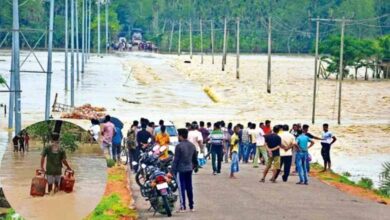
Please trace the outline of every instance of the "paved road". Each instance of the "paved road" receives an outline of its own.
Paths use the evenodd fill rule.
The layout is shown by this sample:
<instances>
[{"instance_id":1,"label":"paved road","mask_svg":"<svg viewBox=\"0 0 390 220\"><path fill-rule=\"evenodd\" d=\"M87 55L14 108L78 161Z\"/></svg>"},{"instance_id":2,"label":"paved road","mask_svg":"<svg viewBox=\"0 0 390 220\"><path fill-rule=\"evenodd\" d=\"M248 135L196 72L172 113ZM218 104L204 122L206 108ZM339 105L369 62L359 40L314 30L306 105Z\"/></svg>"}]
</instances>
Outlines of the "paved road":
<instances>
[{"instance_id":1,"label":"paved road","mask_svg":"<svg viewBox=\"0 0 390 220\"><path fill-rule=\"evenodd\" d=\"M174 213L172 219L221 219L225 220L232 219L240 219L244 220L257 219L350 219L373 219L377 220L382 219L390 219L390 207L344 193L315 179L311 178L308 186L300 185L296 185L297 180L297 176L292 176L287 183L280 182L276 183L267 182L265 183L259 183L259 176L263 169L262 166L256 169L249 165L241 165L241 171L237 176L240 178L232 180L228 178L228 166L224 164L222 174L217 176L211 175L210 166L209 161L207 166L194 176L194 183L195 205L196 212L192 213ZM154 216L152 212L148 211L149 205L140 195L138 186L133 183L133 194L136 202L136 206L139 211L141 219L162 219L167 217L158 214Z\"/></svg>"}]
</instances>

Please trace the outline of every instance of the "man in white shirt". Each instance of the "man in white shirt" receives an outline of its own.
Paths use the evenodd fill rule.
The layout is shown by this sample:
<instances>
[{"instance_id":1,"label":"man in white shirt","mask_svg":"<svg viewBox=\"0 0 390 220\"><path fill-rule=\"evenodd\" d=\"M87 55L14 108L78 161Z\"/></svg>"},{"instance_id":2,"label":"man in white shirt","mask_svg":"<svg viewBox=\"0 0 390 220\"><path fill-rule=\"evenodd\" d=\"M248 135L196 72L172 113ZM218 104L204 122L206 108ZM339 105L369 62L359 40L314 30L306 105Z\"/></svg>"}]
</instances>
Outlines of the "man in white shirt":
<instances>
[{"instance_id":1,"label":"man in white shirt","mask_svg":"<svg viewBox=\"0 0 390 220\"><path fill-rule=\"evenodd\" d=\"M256 151L255 156L253 162L253 166L254 168L258 168L259 166L259 158L260 154L262 155L265 162L266 164L268 157L266 150L264 146L265 143L264 132L260 125L258 129L255 129Z\"/></svg>"},{"instance_id":2,"label":"man in white shirt","mask_svg":"<svg viewBox=\"0 0 390 220\"><path fill-rule=\"evenodd\" d=\"M197 154L197 155L202 151L203 147L203 138L202 134L198 129L198 124L192 122L191 127L188 133L188 141L195 145L196 150Z\"/></svg>"},{"instance_id":3,"label":"man in white shirt","mask_svg":"<svg viewBox=\"0 0 390 220\"><path fill-rule=\"evenodd\" d=\"M293 134L289 133L289 126L287 125L283 125L281 131L277 134L281 137L282 145L286 148L280 149L281 163L281 168L283 165L283 170L282 181L287 182L290 172L292 161L292 150L294 146L295 145L296 145L295 137ZM277 178L280 172L280 169L279 169L275 179Z\"/></svg>"},{"instance_id":4,"label":"man in white shirt","mask_svg":"<svg viewBox=\"0 0 390 220\"><path fill-rule=\"evenodd\" d=\"M331 164L330 153L331 145L338 139L328 130L329 126L327 123L323 124L323 128L321 144L322 146L321 150L321 154L323 158L324 162L324 170L321 172L325 172L328 168L328 170L331 170Z\"/></svg>"}]
</instances>

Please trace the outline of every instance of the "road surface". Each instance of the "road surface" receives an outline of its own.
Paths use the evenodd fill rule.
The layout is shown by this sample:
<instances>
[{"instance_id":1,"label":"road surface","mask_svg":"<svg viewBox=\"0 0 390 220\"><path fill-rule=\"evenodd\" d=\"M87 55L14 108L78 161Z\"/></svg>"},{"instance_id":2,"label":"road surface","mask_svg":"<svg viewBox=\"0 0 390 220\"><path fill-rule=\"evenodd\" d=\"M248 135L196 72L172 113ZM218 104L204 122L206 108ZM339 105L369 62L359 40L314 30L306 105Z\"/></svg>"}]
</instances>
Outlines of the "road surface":
<instances>
[{"instance_id":1,"label":"road surface","mask_svg":"<svg viewBox=\"0 0 390 220\"><path fill-rule=\"evenodd\" d=\"M206 219L220 220L237 219L247 220L254 219L327 219L352 219L356 220L361 219L389 219L390 215L390 207L382 204L344 193L333 187L310 177L308 186L295 184L298 180L298 176L292 176L287 183L281 182L280 177L278 183L271 183L269 180L264 183L259 183L260 175L264 167L254 168L250 165L244 165L240 164L240 171L237 175L238 179L228 179L229 166L224 163L222 174L215 176L211 174L210 160L206 166L193 176L195 208L195 212L177 213L173 213L172 219L195 219L193 220ZM167 217L157 214L153 217L153 212L148 211L149 205L139 193L139 189L134 180L132 186L136 206L140 215L140 219L164 219ZM179 201L175 206L178 207ZM270 173L267 178L271 177Z\"/></svg>"}]
</instances>

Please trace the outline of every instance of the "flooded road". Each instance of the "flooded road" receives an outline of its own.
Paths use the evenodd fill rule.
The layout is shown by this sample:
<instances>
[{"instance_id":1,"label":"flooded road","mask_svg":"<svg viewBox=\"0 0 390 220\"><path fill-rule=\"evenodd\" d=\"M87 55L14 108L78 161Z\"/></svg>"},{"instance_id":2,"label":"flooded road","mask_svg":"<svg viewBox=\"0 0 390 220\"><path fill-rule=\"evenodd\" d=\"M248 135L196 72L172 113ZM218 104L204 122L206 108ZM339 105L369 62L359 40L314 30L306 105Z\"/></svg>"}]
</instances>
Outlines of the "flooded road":
<instances>
[{"instance_id":1,"label":"flooded road","mask_svg":"<svg viewBox=\"0 0 390 220\"><path fill-rule=\"evenodd\" d=\"M85 73L80 75L80 82L75 83L75 102L76 106L89 103L95 106L102 106L107 108L109 114L118 117L125 122L127 128L134 119L146 117L156 121L162 118L167 121L171 120L179 127L183 127L186 121L202 120L207 121L223 120L245 123L250 120L263 120L268 117L274 119L273 124L277 123L279 118L281 123L308 122L309 114L298 116L294 112L300 112L301 105L295 105L291 108L277 108L281 102L293 101L303 94L299 91L283 91L282 85L295 85L287 79L280 78L285 84L275 85L275 91L282 91L282 99L265 96L257 87L244 86L231 90L237 86L229 79L221 92L228 94L233 91L244 96L240 99L234 98L227 101L235 101L238 105L211 102L202 90L203 84L190 77L183 75L172 63L176 56L154 54L139 52L140 53L116 54L102 57L92 56L86 66ZM388 149L390 145L383 130L379 137L382 141L375 148L371 144L374 140L369 139L363 148L358 148L355 142L366 143L366 137L359 137L360 133L350 130L345 127L339 129L332 125L333 130L337 136L343 132L346 136L339 139L332 157L335 171L340 172L348 171L354 176L358 177L363 176L372 177L377 184L379 180L378 175L381 170L381 164L385 161L390 161L390 153L378 149ZM21 73L22 83L22 119L25 126L42 119L44 115L44 102L46 74ZM54 94L59 93L58 102L70 104L70 92L64 90L64 58L63 53L53 53L53 70L52 103L54 99ZM311 82L306 83L312 75L312 60L307 57L277 57L279 66L286 64L298 67L288 69L285 76L294 75L296 71L303 72L304 83L302 88L311 90ZM377 118L372 116L366 117L360 112L353 112L353 116L360 120L353 120L346 118L343 122L346 126L354 124L360 126L376 123L388 126L390 119L383 114ZM135 63L141 63L146 68L141 70L146 75L149 71L153 71L159 79L148 84L143 84L135 79L133 69ZM8 79L10 59L9 52L0 51L0 69L0 73ZM248 62L242 67L250 71L260 68L252 63L254 59L261 61L261 66L266 64L264 56L243 56L243 63ZM331 96L322 96L321 100L328 97L326 101L319 103L318 109L327 109L323 106L329 103L328 99L334 99L335 83L321 81L321 90L326 85L332 92ZM319 112L319 117L315 135L320 133L320 123L325 122L328 114L332 115L332 109L326 112ZM0 112L0 137L7 137L6 125L7 119ZM216 71L220 69L217 58L216 65L211 67L206 65L202 66L204 73L216 76ZM40 66L30 57L22 69L37 70ZM320 145L317 143L313 150L314 161L322 162L320 154ZM263 99L266 103L271 103L268 110L264 110L263 101L250 100L250 96ZM0 92L0 103L8 104L8 95ZM195 57L191 65L183 64L183 68L191 69L198 61ZM40 52L36 54L46 64L46 54ZM252 79L243 72L242 82L246 83ZM372 130L365 134L377 136L377 130ZM305 112L310 112L310 105L303 105ZM89 121L79 121L84 127L88 126ZM227 72L230 73L235 70L229 66ZM379 89L387 85L379 83ZM371 151L366 150L368 146L375 150ZM4 146L0 144L0 154ZM194 70L192 76L199 73ZM3 144L9 141L0 140ZM205 63L209 63L207 55ZM349 153L353 148L354 154ZM263 85L262 80L259 85ZM380 128L384 130L389 128ZM25 51L22 56L26 55Z\"/></svg>"},{"instance_id":2,"label":"flooded road","mask_svg":"<svg viewBox=\"0 0 390 220\"><path fill-rule=\"evenodd\" d=\"M89 154L67 153L68 163L75 172L75 178L76 180L73 193L68 193L60 192L54 195L46 195L43 197L31 197L30 192L31 180L35 174L35 170L40 167L41 149L33 148L24 154L12 152L12 147L7 149L4 155L0 172L1 182L6 197L12 207L22 216L26 219L37 219L41 220L62 219L81 219L90 213L96 206L99 202L104 192L107 177L105 159L101 154Z\"/></svg>"}]
</instances>

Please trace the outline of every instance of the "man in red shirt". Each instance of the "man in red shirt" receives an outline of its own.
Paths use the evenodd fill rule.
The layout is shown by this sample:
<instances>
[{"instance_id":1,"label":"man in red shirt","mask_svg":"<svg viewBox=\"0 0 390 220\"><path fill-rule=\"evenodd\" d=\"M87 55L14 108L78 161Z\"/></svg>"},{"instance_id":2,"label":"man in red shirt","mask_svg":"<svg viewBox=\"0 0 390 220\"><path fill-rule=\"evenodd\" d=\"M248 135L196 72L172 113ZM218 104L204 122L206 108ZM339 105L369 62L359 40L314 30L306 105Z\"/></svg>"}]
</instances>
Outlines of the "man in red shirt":
<instances>
[{"instance_id":1,"label":"man in red shirt","mask_svg":"<svg viewBox=\"0 0 390 220\"><path fill-rule=\"evenodd\" d=\"M265 122L265 126L262 128L264 132L265 135L272 133L271 125L271 121L270 120L266 120Z\"/></svg>"}]
</instances>

